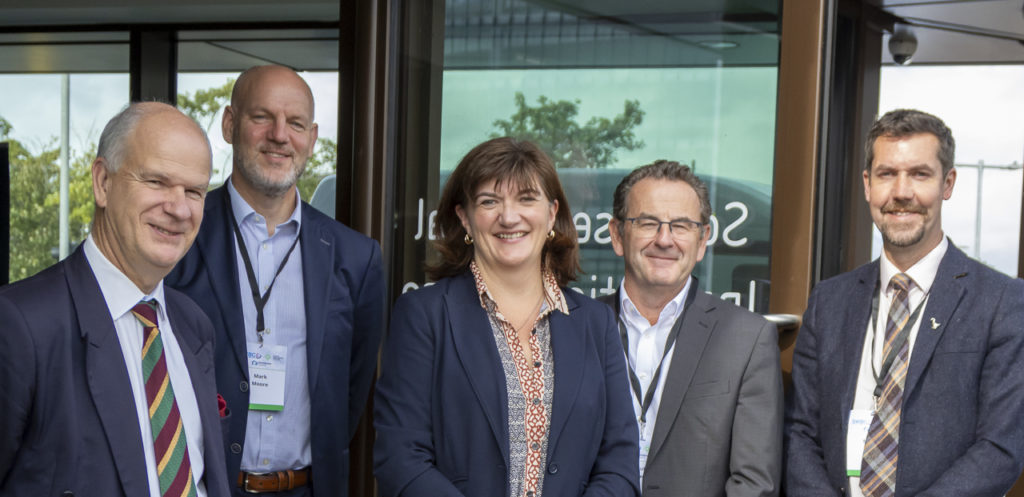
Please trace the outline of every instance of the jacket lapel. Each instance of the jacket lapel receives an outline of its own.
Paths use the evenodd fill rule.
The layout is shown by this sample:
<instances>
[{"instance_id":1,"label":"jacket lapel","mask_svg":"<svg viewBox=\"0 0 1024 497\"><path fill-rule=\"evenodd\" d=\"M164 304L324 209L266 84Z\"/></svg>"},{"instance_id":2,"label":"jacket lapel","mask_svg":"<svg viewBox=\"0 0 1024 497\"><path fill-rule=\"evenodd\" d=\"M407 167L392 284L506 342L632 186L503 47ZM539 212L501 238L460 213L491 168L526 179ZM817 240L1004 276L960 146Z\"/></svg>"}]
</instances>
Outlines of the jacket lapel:
<instances>
[{"instance_id":1,"label":"jacket lapel","mask_svg":"<svg viewBox=\"0 0 1024 497\"><path fill-rule=\"evenodd\" d=\"M468 272L455 278L444 298L445 315L449 317L450 325L448 329L458 357L475 394L478 399L507 466L509 452L507 426L507 391L501 360L497 351L486 312L481 306L472 275ZM557 369L558 365L557 359L555 363Z\"/></svg>"},{"instance_id":2,"label":"jacket lapel","mask_svg":"<svg viewBox=\"0 0 1024 497\"><path fill-rule=\"evenodd\" d=\"M226 266L226 272L221 268L210 267L205 270L221 311L221 322L214 322L214 326L219 326L227 335L243 377L248 377L246 354L247 350L244 327L238 325L244 322L241 301L234 235L226 203L231 201L226 185L210 192L206 201L203 225L195 243L201 252L203 261L209 264L219 261ZM214 274L225 274L227 277L215 277ZM241 330L240 334L229 330Z\"/></svg>"},{"instance_id":3,"label":"jacket lapel","mask_svg":"<svg viewBox=\"0 0 1024 497\"><path fill-rule=\"evenodd\" d=\"M871 306L872 298L877 289L876 284L879 277L879 260L877 259L871 263L861 267L858 271L857 277L851 288L839 289L838 295L849 305L840 305L833 309L824 310L824 312L839 312L841 308L845 315L838 321L831 321L841 323L836 354L831 355L840 357L839 369L832 384L842 386L841 394L840 417L843 421L843 431L846 432L847 415L852 408L862 359L862 353L871 315ZM826 329L818 329L819 341L827 342L826 335L831 332Z\"/></svg>"},{"instance_id":4,"label":"jacket lapel","mask_svg":"<svg viewBox=\"0 0 1024 497\"><path fill-rule=\"evenodd\" d=\"M81 247L67 259L66 278L71 294L82 338L87 344L85 354L85 366L89 390L108 441L122 487L125 495L149 495L148 479L135 404L122 351L103 296Z\"/></svg>"},{"instance_id":5,"label":"jacket lapel","mask_svg":"<svg viewBox=\"0 0 1024 497\"><path fill-rule=\"evenodd\" d=\"M315 393L323 347L327 313L327 303L331 296L329 285L334 265L334 238L313 221L309 205L302 203L302 224L299 235L302 266L306 319L307 359L310 392Z\"/></svg>"},{"instance_id":6,"label":"jacket lapel","mask_svg":"<svg viewBox=\"0 0 1024 497\"><path fill-rule=\"evenodd\" d=\"M950 242L947 251L940 264L925 307L922 311L919 319L920 323L905 382L904 398L908 398L919 381L933 354L936 346L947 328L946 324L951 322L952 316L965 294L965 280L960 279L969 276L967 257ZM932 329L933 320L938 326Z\"/></svg>"},{"instance_id":7,"label":"jacket lapel","mask_svg":"<svg viewBox=\"0 0 1024 497\"><path fill-rule=\"evenodd\" d=\"M708 341L718 321L715 311L721 302L705 293L693 285L690 291L699 292L695 295L691 310L684 309L685 314L673 353L661 398L651 444L649 459L653 459L667 438L667 434L674 422Z\"/></svg>"},{"instance_id":8,"label":"jacket lapel","mask_svg":"<svg viewBox=\"0 0 1024 497\"><path fill-rule=\"evenodd\" d=\"M581 386L586 367L585 360L586 343L585 318L580 312L573 312L578 306L574 292L563 290L569 309L568 315L556 310L549 313L550 336L554 366L554 388L552 400L552 416L549 433L549 454L554 454L561 433L569 419L569 415L575 402ZM603 375L604 371L599 369L588 373Z\"/></svg>"},{"instance_id":9,"label":"jacket lapel","mask_svg":"<svg viewBox=\"0 0 1024 497\"><path fill-rule=\"evenodd\" d=\"M219 425L219 417L209 415L219 412L216 402L217 395L212 381L203 381L204 378L214 378L212 354L212 342L202 342L196 331L184 318L181 310L177 308L178 298L169 296L167 314L187 368L198 407L204 441L203 451L205 468L216 468L218 464L223 464L207 449L219 450L219 436L213 429ZM211 481L217 481L212 476L215 472L210 469L205 469L204 477L207 482L207 492L212 494Z\"/></svg>"}]
</instances>

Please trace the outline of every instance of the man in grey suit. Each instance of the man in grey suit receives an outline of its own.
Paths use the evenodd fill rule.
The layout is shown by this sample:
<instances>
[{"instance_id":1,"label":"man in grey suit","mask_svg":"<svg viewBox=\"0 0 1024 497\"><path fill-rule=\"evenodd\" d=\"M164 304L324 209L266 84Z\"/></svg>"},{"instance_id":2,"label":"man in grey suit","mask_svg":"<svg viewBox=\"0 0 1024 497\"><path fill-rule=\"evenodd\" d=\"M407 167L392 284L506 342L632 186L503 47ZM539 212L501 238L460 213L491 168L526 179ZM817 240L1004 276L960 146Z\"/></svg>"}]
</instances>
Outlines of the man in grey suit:
<instances>
[{"instance_id":1,"label":"man in grey suit","mask_svg":"<svg viewBox=\"0 0 1024 497\"><path fill-rule=\"evenodd\" d=\"M818 284L812 291L794 352L792 395L787 406L786 493L789 497L860 496L1003 496L1020 475L1024 456L1024 284L968 258L942 235L941 202L950 198L956 178L953 135L939 118L916 110L896 110L883 115L870 130L863 184L870 213L884 240L880 259Z\"/></svg>"},{"instance_id":2,"label":"man in grey suit","mask_svg":"<svg viewBox=\"0 0 1024 497\"><path fill-rule=\"evenodd\" d=\"M614 251L625 259L625 278L617 293L601 299L616 309L639 430L641 487L643 496L777 496L779 492L782 448L782 387L776 329L760 316L701 291L691 271L706 253L711 209L707 186L686 166L662 160L630 172L616 188L610 230Z\"/></svg>"}]
</instances>

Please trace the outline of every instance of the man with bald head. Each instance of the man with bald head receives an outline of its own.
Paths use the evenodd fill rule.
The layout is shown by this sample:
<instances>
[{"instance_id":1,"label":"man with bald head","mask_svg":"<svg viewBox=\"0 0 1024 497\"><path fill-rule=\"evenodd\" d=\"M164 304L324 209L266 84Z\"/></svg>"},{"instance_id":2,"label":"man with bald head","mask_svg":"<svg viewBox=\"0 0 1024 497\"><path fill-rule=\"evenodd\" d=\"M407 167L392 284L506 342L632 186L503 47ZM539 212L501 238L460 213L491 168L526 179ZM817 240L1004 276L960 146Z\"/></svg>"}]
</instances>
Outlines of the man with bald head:
<instances>
[{"instance_id":1,"label":"man with bald head","mask_svg":"<svg viewBox=\"0 0 1024 497\"><path fill-rule=\"evenodd\" d=\"M260 493L294 496L317 495L347 495L349 461L348 448L368 396L381 334L384 298L380 250L376 242L319 213L300 198L296 183L313 151L317 136L312 93L302 78L291 69L280 66L256 66L240 74L222 120L223 138L233 146L233 174L224 186L209 192L205 218L195 246L168 277L168 284L195 298L217 328L217 384L232 413L225 444L228 472L237 495Z\"/></svg>"},{"instance_id":2,"label":"man with bald head","mask_svg":"<svg viewBox=\"0 0 1024 497\"><path fill-rule=\"evenodd\" d=\"M189 249L199 229L211 168L211 150L205 134L196 123L169 105L151 102L131 105L115 116L103 129L92 171L95 212L91 233L82 245L66 259L32 277L0 289L0 495L171 496L229 496L220 444L222 439L213 366L213 326L192 300L163 284L163 278Z\"/></svg>"}]
</instances>

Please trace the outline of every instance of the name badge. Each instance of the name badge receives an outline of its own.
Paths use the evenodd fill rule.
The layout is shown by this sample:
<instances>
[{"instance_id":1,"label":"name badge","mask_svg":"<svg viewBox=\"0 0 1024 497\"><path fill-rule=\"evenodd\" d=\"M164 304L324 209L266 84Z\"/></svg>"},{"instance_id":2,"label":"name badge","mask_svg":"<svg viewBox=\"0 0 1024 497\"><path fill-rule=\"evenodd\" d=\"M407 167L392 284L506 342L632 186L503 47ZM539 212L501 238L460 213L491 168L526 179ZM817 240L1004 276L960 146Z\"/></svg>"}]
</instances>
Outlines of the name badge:
<instances>
[{"instance_id":1,"label":"name badge","mask_svg":"<svg viewBox=\"0 0 1024 497\"><path fill-rule=\"evenodd\" d=\"M847 477L860 477L864 448L873 415L872 409L852 409L850 414L847 441L846 456Z\"/></svg>"},{"instance_id":2,"label":"name badge","mask_svg":"<svg viewBox=\"0 0 1024 497\"><path fill-rule=\"evenodd\" d=\"M255 343L248 343L249 397L249 410L279 411L283 410L284 404L286 369L287 347L282 345L262 345Z\"/></svg>"}]
</instances>

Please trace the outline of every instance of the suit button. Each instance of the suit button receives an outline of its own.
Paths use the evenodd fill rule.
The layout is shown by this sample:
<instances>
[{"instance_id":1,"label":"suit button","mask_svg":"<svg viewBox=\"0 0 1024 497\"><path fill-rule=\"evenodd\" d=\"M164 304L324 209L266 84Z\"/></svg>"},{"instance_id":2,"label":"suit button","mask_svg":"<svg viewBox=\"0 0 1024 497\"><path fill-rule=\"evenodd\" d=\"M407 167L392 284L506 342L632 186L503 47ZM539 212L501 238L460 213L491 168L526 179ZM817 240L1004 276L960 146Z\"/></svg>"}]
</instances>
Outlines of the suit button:
<instances>
[{"instance_id":1,"label":"suit button","mask_svg":"<svg viewBox=\"0 0 1024 497\"><path fill-rule=\"evenodd\" d=\"M74 493L73 492L69 490L65 490L62 494L61 493L62 497L74 497Z\"/></svg>"},{"instance_id":2,"label":"suit button","mask_svg":"<svg viewBox=\"0 0 1024 497\"><path fill-rule=\"evenodd\" d=\"M242 449L241 445L237 443L233 443L230 445L230 449L232 453L237 454L241 453Z\"/></svg>"},{"instance_id":3,"label":"suit button","mask_svg":"<svg viewBox=\"0 0 1024 497\"><path fill-rule=\"evenodd\" d=\"M247 381L241 381L239 385L240 391L243 392L247 392L249 388Z\"/></svg>"},{"instance_id":4,"label":"suit button","mask_svg":"<svg viewBox=\"0 0 1024 497\"><path fill-rule=\"evenodd\" d=\"M553 474L551 475L557 474L559 469L557 464L553 464L549 465L549 471L548 469L549 474Z\"/></svg>"}]
</instances>

